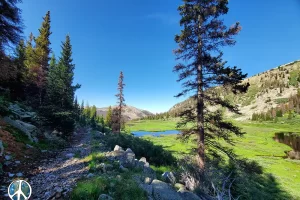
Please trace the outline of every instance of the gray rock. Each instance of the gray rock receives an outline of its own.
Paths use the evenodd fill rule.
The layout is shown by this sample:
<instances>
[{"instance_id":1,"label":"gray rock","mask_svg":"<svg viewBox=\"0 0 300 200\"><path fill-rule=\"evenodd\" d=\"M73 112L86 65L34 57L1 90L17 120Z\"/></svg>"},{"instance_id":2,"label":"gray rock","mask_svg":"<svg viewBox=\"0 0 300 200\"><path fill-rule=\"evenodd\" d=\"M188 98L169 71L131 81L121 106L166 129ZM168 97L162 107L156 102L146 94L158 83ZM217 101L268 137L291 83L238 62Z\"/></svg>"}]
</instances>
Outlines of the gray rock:
<instances>
[{"instance_id":1,"label":"gray rock","mask_svg":"<svg viewBox=\"0 0 300 200\"><path fill-rule=\"evenodd\" d=\"M114 199L110 196L106 194L101 194L98 199L99 200L112 200Z\"/></svg>"},{"instance_id":2,"label":"gray rock","mask_svg":"<svg viewBox=\"0 0 300 200\"><path fill-rule=\"evenodd\" d=\"M156 173L152 168L148 167L145 167L144 165L143 171L144 175L151 178L152 180L158 178L156 177Z\"/></svg>"},{"instance_id":3,"label":"gray rock","mask_svg":"<svg viewBox=\"0 0 300 200\"><path fill-rule=\"evenodd\" d=\"M152 178L148 177L147 177L144 179L144 183L147 184L151 184L152 180Z\"/></svg>"},{"instance_id":4,"label":"gray rock","mask_svg":"<svg viewBox=\"0 0 300 200\"><path fill-rule=\"evenodd\" d=\"M8 175L10 178L15 176L15 174L9 172Z\"/></svg>"},{"instance_id":5,"label":"gray rock","mask_svg":"<svg viewBox=\"0 0 300 200\"><path fill-rule=\"evenodd\" d=\"M125 152L123 156L120 159L120 163L125 167L130 168L135 167L135 154L130 152Z\"/></svg>"},{"instance_id":6,"label":"gray rock","mask_svg":"<svg viewBox=\"0 0 300 200\"><path fill-rule=\"evenodd\" d=\"M128 172L130 170L124 167L125 166L120 165L120 170L124 172Z\"/></svg>"},{"instance_id":7,"label":"gray rock","mask_svg":"<svg viewBox=\"0 0 300 200\"><path fill-rule=\"evenodd\" d=\"M74 156L74 154L72 153L67 153L66 156L68 158L73 158Z\"/></svg>"},{"instance_id":8,"label":"gray rock","mask_svg":"<svg viewBox=\"0 0 300 200\"><path fill-rule=\"evenodd\" d=\"M5 160L9 161L9 159L10 161L12 157L9 155L5 155Z\"/></svg>"},{"instance_id":9,"label":"gray rock","mask_svg":"<svg viewBox=\"0 0 300 200\"><path fill-rule=\"evenodd\" d=\"M60 193L64 190L60 187L55 187L54 190L55 192Z\"/></svg>"},{"instance_id":10,"label":"gray rock","mask_svg":"<svg viewBox=\"0 0 300 200\"><path fill-rule=\"evenodd\" d=\"M114 147L114 151L124 151L123 148L118 145L117 145Z\"/></svg>"},{"instance_id":11,"label":"gray rock","mask_svg":"<svg viewBox=\"0 0 300 200\"><path fill-rule=\"evenodd\" d=\"M10 104L8 108L15 117L22 120L26 120L31 119L35 117L36 117L36 113L34 112L28 112L23 109L17 104Z\"/></svg>"},{"instance_id":12,"label":"gray rock","mask_svg":"<svg viewBox=\"0 0 300 200\"><path fill-rule=\"evenodd\" d=\"M150 165L147 161L145 157L142 157L139 161L139 165L138 163L139 167L143 166L144 167L150 167Z\"/></svg>"},{"instance_id":13,"label":"gray rock","mask_svg":"<svg viewBox=\"0 0 300 200\"><path fill-rule=\"evenodd\" d=\"M46 150L41 150L42 153L46 153L48 151Z\"/></svg>"},{"instance_id":14,"label":"gray rock","mask_svg":"<svg viewBox=\"0 0 300 200\"><path fill-rule=\"evenodd\" d=\"M153 192L153 186L148 184L139 184L139 187L147 193L147 195L151 196Z\"/></svg>"},{"instance_id":15,"label":"gray rock","mask_svg":"<svg viewBox=\"0 0 300 200\"><path fill-rule=\"evenodd\" d=\"M32 148L34 147L28 144L26 144L26 147L28 148Z\"/></svg>"},{"instance_id":16,"label":"gray rock","mask_svg":"<svg viewBox=\"0 0 300 200\"><path fill-rule=\"evenodd\" d=\"M4 147L1 139L0 142L0 155L2 158L4 151Z\"/></svg>"},{"instance_id":17,"label":"gray rock","mask_svg":"<svg viewBox=\"0 0 300 200\"><path fill-rule=\"evenodd\" d=\"M202 199L195 194L191 192L184 189L180 189L178 192L182 199L185 200L200 200Z\"/></svg>"},{"instance_id":18,"label":"gray rock","mask_svg":"<svg viewBox=\"0 0 300 200\"><path fill-rule=\"evenodd\" d=\"M18 129L22 132L26 134L32 143L33 142L38 142L37 138L36 137L38 131L37 127L31 124L18 120L13 120L9 117L4 117L3 120L10 125Z\"/></svg>"},{"instance_id":19,"label":"gray rock","mask_svg":"<svg viewBox=\"0 0 300 200\"><path fill-rule=\"evenodd\" d=\"M23 177L23 173L20 172L15 175L18 177Z\"/></svg>"},{"instance_id":20,"label":"gray rock","mask_svg":"<svg viewBox=\"0 0 300 200\"><path fill-rule=\"evenodd\" d=\"M90 178L94 177L94 174L92 173L90 173L85 177Z\"/></svg>"},{"instance_id":21,"label":"gray rock","mask_svg":"<svg viewBox=\"0 0 300 200\"><path fill-rule=\"evenodd\" d=\"M182 200L181 196L169 185L166 183L155 179L151 184L153 187L153 195L154 199L161 200Z\"/></svg>"},{"instance_id":22,"label":"gray rock","mask_svg":"<svg viewBox=\"0 0 300 200\"><path fill-rule=\"evenodd\" d=\"M16 164L20 164L22 162L18 161L15 161Z\"/></svg>"},{"instance_id":23,"label":"gray rock","mask_svg":"<svg viewBox=\"0 0 300 200\"><path fill-rule=\"evenodd\" d=\"M134 153L129 147L128 149L127 147L126 152L133 153Z\"/></svg>"},{"instance_id":24,"label":"gray rock","mask_svg":"<svg viewBox=\"0 0 300 200\"><path fill-rule=\"evenodd\" d=\"M168 183L175 184L176 182L176 178L173 172L164 172L162 175L163 180L167 182Z\"/></svg>"}]
</instances>

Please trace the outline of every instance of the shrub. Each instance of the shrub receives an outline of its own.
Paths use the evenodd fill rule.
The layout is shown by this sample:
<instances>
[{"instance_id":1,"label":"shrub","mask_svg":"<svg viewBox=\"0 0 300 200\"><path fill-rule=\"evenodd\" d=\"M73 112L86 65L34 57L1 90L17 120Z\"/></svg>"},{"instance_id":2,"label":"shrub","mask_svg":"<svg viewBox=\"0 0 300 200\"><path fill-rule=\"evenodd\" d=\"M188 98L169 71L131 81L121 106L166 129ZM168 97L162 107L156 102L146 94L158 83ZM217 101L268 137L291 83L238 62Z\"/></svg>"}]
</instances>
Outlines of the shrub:
<instances>
[{"instance_id":1,"label":"shrub","mask_svg":"<svg viewBox=\"0 0 300 200\"><path fill-rule=\"evenodd\" d=\"M137 157L146 157L147 160L152 164L159 165L157 166L166 165L172 165L174 164L176 160L174 156L168 151L164 150L162 146L155 145L151 142L150 141L127 134L122 133L120 134L111 134L104 137L105 143L106 141L107 146L113 149L115 145L119 145L126 149L126 148L130 148L133 150Z\"/></svg>"},{"instance_id":2,"label":"shrub","mask_svg":"<svg viewBox=\"0 0 300 200\"><path fill-rule=\"evenodd\" d=\"M92 178L93 179L79 181L76 187L72 192L71 197L72 200L97 200L100 194L108 194L115 199L122 200L146 200L147 197L144 191L138 187L137 183L133 180L131 174L122 174L121 179L119 180L115 178L110 178L105 176Z\"/></svg>"}]
</instances>

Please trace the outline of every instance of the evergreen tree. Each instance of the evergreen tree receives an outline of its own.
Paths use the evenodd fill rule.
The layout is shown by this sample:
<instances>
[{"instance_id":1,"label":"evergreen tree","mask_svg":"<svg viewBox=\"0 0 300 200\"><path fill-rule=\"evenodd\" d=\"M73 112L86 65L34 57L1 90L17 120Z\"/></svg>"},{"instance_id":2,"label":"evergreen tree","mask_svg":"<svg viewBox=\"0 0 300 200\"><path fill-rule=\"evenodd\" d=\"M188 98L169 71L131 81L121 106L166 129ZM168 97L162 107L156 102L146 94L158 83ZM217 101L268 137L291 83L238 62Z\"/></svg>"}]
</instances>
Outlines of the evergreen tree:
<instances>
[{"instance_id":1,"label":"evergreen tree","mask_svg":"<svg viewBox=\"0 0 300 200\"><path fill-rule=\"evenodd\" d=\"M50 28L51 28L50 23L51 23L50 16L50 11L48 11L43 19L44 20L39 31L40 35L36 38L35 39L36 46L35 51L35 55L38 63L42 69L43 71L47 72L49 68L49 63L51 50L50 45L51 44L50 39L50 35L52 34Z\"/></svg>"},{"instance_id":2,"label":"evergreen tree","mask_svg":"<svg viewBox=\"0 0 300 200\"><path fill-rule=\"evenodd\" d=\"M4 52L6 46L10 46L10 44L16 45L20 41L21 35L23 32L23 25L21 15L21 10L17 7L17 3L21 3L23 1L19 0L1 0L0 3L0 52Z\"/></svg>"},{"instance_id":3,"label":"evergreen tree","mask_svg":"<svg viewBox=\"0 0 300 200\"><path fill-rule=\"evenodd\" d=\"M108 127L111 128L112 128L112 108L113 107L109 106L106 116L105 122Z\"/></svg>"},{"instance_id":4,"label":"evergreen tree","mask_svg":"<svg viewBox=\"0 0 300 200\"><path fill-rule=\"evenodd\" d=\"M202 170L205 166L205 149L209 148L212 151L217 149L227 153L228 156L232 156L231 152L226 150L214 139L218 138L222 138L226 141L230 141L230 132L239 135L243 134L239 128L234 126L232 123L223 121L222 116L220 111L212 112L208 111L207 106L209 104L213 106L220 105L227 108L231 111L238 113L238 108L214 93L205 91L207 89L219 85L224 86L224 89L231 90L235 93L240 92L245 92L249 85L241 85L241 80L248 75L242 74L241 70L236 67L228 67L222 59L223 54L221 50L222 46L231 46L235 44L234 35L237 35L241 28L238 22L228 29L219 17L228 13L228 0L184 0L184 4L178 7L181 16L180 25L184 27L180 35L175 35L175 41L179 44L179 48L175 52L178 60L185 60L187 64L179 63L174 68L174 72L180 73L178 81L183 81L184 90L176 96L179 97L189 93L194 92L193 98L197 101L195 109L188 109L181 113L182 120L177 127L185 126L190 122L196 122L196 125L190 129L183 132L183 137L187 137L192 134L196 134L198 139L197 142L198 148L197 152L198 156L198 164ZM208 145L205 147L205 140Z\"/></svg>"},{"instance_id":5,"label":"evergreen tree","mask_svg":"<svg viewBox=\"0 0 300 200\"><path fill-rule=\"evenodd\" d=\"M125 101L124 97L124 93L123 92L125 84L123 83L124 77L122 70L120 73L118 85L118 90L119 92L116 96L118 100L117 102L118 106L115 110L115 115L113 115L114 117L113 123L115 123L114 126L115 129L113 129L114 132L119 133L120 133L122 125L124 122L124 121L122 117L122 112L125 106L124 100Z\"/></svg>"},{"instance_id":6,"label":"evergreen tree","mask_svg":"<svg viewBox=\"0 0 300 200\"><path fill-rule=\"evenodd\" d=\"M25 61L26 57L25 50L25 44L23 40L21 40L18 45L15 51L15 61L14 63L16 67L16 77L11 83L11 95L13 99L23 99L24 97L24 89L26 70Z\"/></svg>"},{"instance_id":7,"label":"evergreen tree","mask_svg":"<svg viewBox=\"0 0 300 200\"><path fill-rule=\"evenodd\" d=\"M72 109L73 108L73 104L75 93L76 90L80 88L80 85L78 84L75 86L73 86L74 73L75 65L73 64L72 53L72 47L69 34L68 36L67 34L65 42L62 43L62 49L61 56L59 61L59 65L65 69L64 82L66 89L64 93L64 106L68 108L68 109Z\"/></svg>"}]
</instances>

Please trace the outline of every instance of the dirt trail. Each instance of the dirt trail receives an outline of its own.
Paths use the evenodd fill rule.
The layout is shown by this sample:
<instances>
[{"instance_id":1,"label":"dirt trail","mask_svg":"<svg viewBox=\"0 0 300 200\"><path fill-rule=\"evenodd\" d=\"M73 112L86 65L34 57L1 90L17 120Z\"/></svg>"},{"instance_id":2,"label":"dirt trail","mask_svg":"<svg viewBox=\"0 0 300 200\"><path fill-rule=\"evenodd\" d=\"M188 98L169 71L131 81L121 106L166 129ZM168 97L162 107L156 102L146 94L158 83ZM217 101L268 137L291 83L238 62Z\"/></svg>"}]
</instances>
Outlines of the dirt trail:
<instances>
[{"instance_id":1,"label":"dirt trail","mask_svg":"<svg viewBox=\"0 0 300 200\"><path fill-rule=\"evenodd\" d=\"M58 153L58 155L54 158L43 160L36 171L32 173L32 176L29 176L29 182L32 187L32 196L30 199L38 200L59 199L66 199L66 197L69 193L71 189L75 186L77 180L88 174L88 169L82 160L77 157L82 158L90 154L91 148L91 135L87 130L86 132L74 134L73 138L72 145Z\"/></svg>"}]
</instances>

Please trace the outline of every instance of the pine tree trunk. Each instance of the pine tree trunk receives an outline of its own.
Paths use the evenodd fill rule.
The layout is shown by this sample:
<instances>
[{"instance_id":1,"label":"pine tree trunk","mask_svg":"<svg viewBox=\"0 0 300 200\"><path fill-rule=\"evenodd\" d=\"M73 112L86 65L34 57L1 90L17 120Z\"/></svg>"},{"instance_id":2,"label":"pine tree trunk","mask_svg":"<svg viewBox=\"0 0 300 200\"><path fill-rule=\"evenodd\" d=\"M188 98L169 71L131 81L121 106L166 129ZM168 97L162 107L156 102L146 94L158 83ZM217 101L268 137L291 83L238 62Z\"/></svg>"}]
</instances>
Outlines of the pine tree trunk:
<instances>
[{"instance_id":1,"label":"pine tree trunk","mask_svg":"<svg viewBox=\"0 0 300 200\"><path fill-rule=\"evenodd\" d=\"M198 133L198 162L199 166L203 171L205 167L205 148L204 127L204 111L203 113L204 108L204 104L203 85L203 73L201 60L202 58L202 38L200 33L199 32L198 39L198 54L200 63L197 67L197 81L198 85L197 92L197 127L199 132ZM201 16L199 16L199 30L201 30L202 22Z\"/></svg>"}]
</instances>

